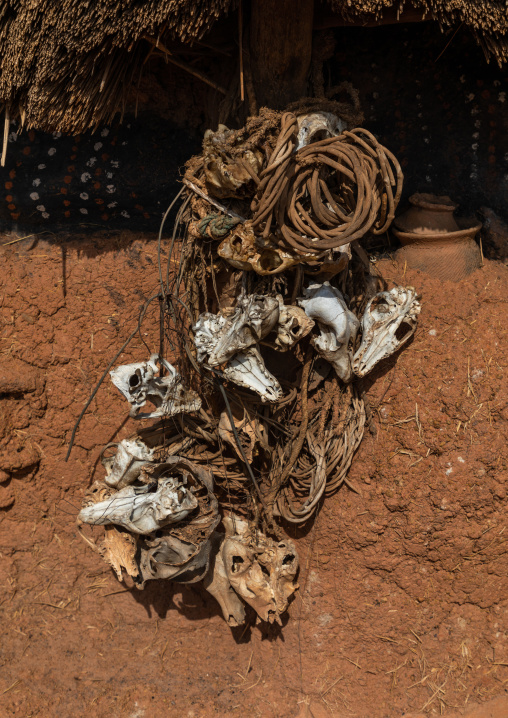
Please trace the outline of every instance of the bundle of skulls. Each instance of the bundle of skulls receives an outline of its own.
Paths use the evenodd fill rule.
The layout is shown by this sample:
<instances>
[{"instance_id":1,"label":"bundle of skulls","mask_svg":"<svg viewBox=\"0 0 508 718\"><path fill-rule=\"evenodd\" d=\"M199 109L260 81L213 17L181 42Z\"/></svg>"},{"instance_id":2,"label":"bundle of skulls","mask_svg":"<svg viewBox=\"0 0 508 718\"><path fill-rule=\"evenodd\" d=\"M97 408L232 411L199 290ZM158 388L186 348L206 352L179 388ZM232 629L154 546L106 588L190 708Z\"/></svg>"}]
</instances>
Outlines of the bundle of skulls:
<instances>
[{"instance_id":1,"label":"bundle of skulls","mask_svg":"<svg viewBox=\"0 0 508 718\"><path fill-rule=\"evenodd\" d=\"M166 283L160 271L161 350L135 363L118 366L110 372L112 382L130 404L130 416L142 421L142 428L132 436L104 447L102 458L105 476L88 488L78 519L80 534L113 569L119 580L130 580L137 589L153 578L191 584L199 581L219 603L228 625L237 627L246 621L246 603L262 621L279 622L297 588L298 556L295 542L286 537L284 527L311 522L320 505L344 483L366 425L364 378L407 343L414 333L421 303L413 287L389 286L379 277L361 240L386 231L395 215L402 187L402 173L396 159L367 129L350 127L345 119L327 111L279 113L264 109L239 130L206 131L202 154L188 161L170 247L178 247L178 261L169 256Z\"/></svg>"}]
</instances>

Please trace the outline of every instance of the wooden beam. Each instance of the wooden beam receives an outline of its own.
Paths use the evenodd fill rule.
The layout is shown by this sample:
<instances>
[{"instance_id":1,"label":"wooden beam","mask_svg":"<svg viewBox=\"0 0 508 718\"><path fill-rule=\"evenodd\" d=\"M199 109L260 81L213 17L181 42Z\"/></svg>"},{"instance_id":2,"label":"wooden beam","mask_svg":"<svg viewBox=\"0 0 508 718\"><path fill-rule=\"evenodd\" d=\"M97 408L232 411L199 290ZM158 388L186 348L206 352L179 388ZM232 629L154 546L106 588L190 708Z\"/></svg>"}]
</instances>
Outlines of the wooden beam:
<instances>
[{"instance_id":1,"label":"wooden beam","mask_svg":"<svg viewBox=\"0 0 508 718\"><path fill-rule=\"evenodd\" d=\"M252 0L250 27L250 58L253 81L258 106L268 106L274 109L282 109L289 103L307 95L308 76L311 61L314 0Z\"/></svg>"}]
</instances>

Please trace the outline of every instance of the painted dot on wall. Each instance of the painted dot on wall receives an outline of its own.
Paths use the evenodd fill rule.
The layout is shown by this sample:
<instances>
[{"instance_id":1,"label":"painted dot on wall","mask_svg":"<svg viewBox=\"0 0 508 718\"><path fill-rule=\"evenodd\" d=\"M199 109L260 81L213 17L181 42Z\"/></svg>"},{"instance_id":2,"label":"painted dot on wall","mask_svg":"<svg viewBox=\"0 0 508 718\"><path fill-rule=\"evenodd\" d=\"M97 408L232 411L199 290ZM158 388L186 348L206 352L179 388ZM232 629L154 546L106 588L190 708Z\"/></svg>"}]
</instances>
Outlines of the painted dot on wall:
<instances>
[{"instance_id":1,"label":"painted dot on wall","mask_svg":"<svg viewBox=\"0 0 508 718\"><path fill-rule=\"evenodd\" d=\"M54 147L50 147L48 151L48 155L51 156L55 155L57 150Z\"/></svg>"},{"instance_id":2,"label":"painted dot on wall","mask_svg":"<svg viewBox=\"0 0 508 718\"><path fill-rule=\"evenodd\" d=\"M37 210L41 212L45 212L46 210L45 206L43 205L38 205L36 208Z\"/></svg>"},{"instance_id":3,"label":"painted dot on wall","mask_svg":"<svg viewBox=\"0 0 508 718\"><path fill-rule=\"evenodd\" d=\"M16 206L13 204L12 203L8 204L8 208L11 212L12 211L16 209Z\"/></svg>"},{"instance_id":4,"label":"painted dot on wall","mask_svg":"<svg viewBox=\"0 0 508 718\"><path fill-rule=\"evenodd\" d=\"M89 197L88 193L84 192L83 192L79 195L82 200L88 200L89 198Z\"/></svg>"},{"instance_id":5,"label":"painted dot on wall","mask_svg":"<svg viewBox=\"0 0 508 718\"><path fill-rule=\"evenodd\" d=\"M41 180L39 178L35 178L32 183L33 185L33 186L37 187L41 184Z\"/></svg>"},{"instance_id":6,"label":"painted dot on wall","mask_svg":"<svg viewBox=\"0 0 508 718\"><path fill-rule=\"evenodd\" d=\"M88 214L88 210L85 208L81 208L79 209L80 213L85 215Z\"/></svg>"},{"instance_id":7,"label":"painted dot on wall","mask_svg":"<svg viewBox=\"0 0 508 718\"><path fill-rule=\"evenodd\" d=\"M44 164L39 164L38 167L39 170L42 170L46 168L46 165Z\"/></svg>"},{"instance_id":8,"label":"painted dot on wall","mask_svg":"<svg viewBox=\"0 0 508 718\"><path fill-rule=\"evenodd\" d=\"M91 179L91 175L87 172L83 172L85 173L82 173L80 178L81 180L81 182L85 183Z\"/></svg>"},{"instance_id":9,"label":"painted dot on wall","mask_svg":"<svg viewBox=\"0 0 508 718\"><path fill-rule=\"evenodd\" d=\"M37 192L33 192L30 194L30 198L35 201L40 199L40 197L38 193Z\"/></svg>"},{"instance_id":10,"label":"painted dot on wall","mask_svg":"<svg viewBox=\"0 0 508 718\"><path fill-rule=\"evenodd\" d=\"M61 187L60 189L60 193L64 195L66 195L68 191L66 187Z\"/></svg>"}]
</instances>

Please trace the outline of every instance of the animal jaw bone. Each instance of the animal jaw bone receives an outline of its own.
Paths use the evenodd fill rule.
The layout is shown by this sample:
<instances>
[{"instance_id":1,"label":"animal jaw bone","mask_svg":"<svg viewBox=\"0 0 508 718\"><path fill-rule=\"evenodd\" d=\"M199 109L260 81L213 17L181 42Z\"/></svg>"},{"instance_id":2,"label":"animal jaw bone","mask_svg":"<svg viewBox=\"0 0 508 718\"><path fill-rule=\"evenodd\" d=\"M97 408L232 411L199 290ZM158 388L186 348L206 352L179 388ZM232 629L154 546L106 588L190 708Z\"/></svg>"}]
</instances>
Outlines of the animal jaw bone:
<instances>
[{"instance_id":1,"label":"animal jaw bone","mask_svg":"<svg viewBox=\"0 0 508 718\"><path fill-rule=\"evenodd\" d=\"M188 491L183 480L171 476L161 479L156 483L138 487L130 486L120 490L108 499L83 507L78 516L78 521L94 525L104 525L113 524L121 526L135 534L149 534L168 524L178 522L189 515L198 505L196 497Z\"/></svg>"},{"instance_id":2,"label":"animal jaw bone","mask_svg":"<svg viewBox=\"0 0 508 718\"><path fill-rule=\"evenodd\" d=\"M102 454L107 449L116 445L117 449L115 456L107 457L102 456L102 462L107 474L105 478L105 483L112 488L121 489L131 484L138 478L142 468L146 465L154 460L154 451L150 449L137 437L134 439L125 439L117 443L110 443L104 448Z\"/></svg>"},{"instance_id":3,"label":"animal jaw bone","mask_svg":"<svg viewBox=\"0 0 508 718\"><path fill-rule=\"evenodd\" d=\"M131 404L130 416L136 418L155 418L165 416L172 416L180 413L198 411L201 407L201 400L195 392L184 387L182 379L173 366L163 359L154 354L150 357L148 361L119 366L110 372L112 382ZM148 413L138 413L148 399L157 407L155 411ZM167 376L156 376L158 369L155 360L159 360L161 364L168 372Z\"/></svg>"},{"instance_id":4,"label":"animal jaw bone","mask_svg":"<svg viewBox=\"0 0 508 718\"><path fill-rule=\"evenodd\" d=\"M238 353L228 364L223 371L224 375L228 380L232 381L240 386L250 389L260 395L263 401L277 402L283 395L282 389L278 381L267 369L257 346L252 346L242 352Z\"/></svg>"},{"instance_id":5,"label":"animal jaw bone","mask_svg":"<svg viewBox=\"0 0 508 718\"><path fill-rule=\"evenodd\" d=\"M216 599L220 606L225 620L230 627L236 627L245 623L245 607L238 595L234 590L231 585L228 578L222 555L222 546L225 539L223 534L214 533L212 537L213 548L211 557L209 570L203 580L204 588Z\"/></svg>"},{"instance_id":6,"label":"animal jaw bone","mask_svg":"<svg viewBox=\"0 0 508 718\"><path fill-rule=\"evenodd\" d=\"M345 122L332 113L324 112L316 112L301 115L297 117L298 126L298 130L296 151L306 146L311 143L339 135L347 126Z\"/></svg>"},{"instance_id":7,"label":"animal jaw bone","mask_svg":"<svg viewBox=\"0 0 508 718\"><path fill-rule=\"evenodd\" d=\"M226 537L222 545L222 557L227 578L235 591L243 600L253 607L262 620L282 625L280 615L286 611L289 598L298 587L295 579L298 569L298 556L293 542L289 539L278 543L256 531L250 531L246 522L236 517L225 517L223 521L226 528Z\"/></svg>"},{"instance_id":8,"label":"animal jaw bone","mask_svg":"<svg viewBox=\"0 0 508 718\"><path fill-rule=\"evenodd\" d=\"M314 341L314 345L319 354L332 364L338 376L346 383L351 380L352 372L352 354L358 330L360 325L357 318L348 308L341 293L327 281L321 284L317 283L311 284L305 291L306 299L299 299L299 303L304 309L307 315L317 322L321 333Z\"/></svg>"},{"instance_id":9,"label":"animal jaw bone","mask_svg":"<svg viewBox=\"0 0 508 718\"><path fill-rule=\"evenodd\" d=\"M389 291L378 292L368 303L361 321L362 329L362 340L360 346L353 359L353 370L357 376L364 377L378 362L396 352L414 333L417 321L417 317L421 310L421 306L414 288L398 286ZM399 330L402 326L405 330L401 337Z\"/></svg>"}]
</instances>

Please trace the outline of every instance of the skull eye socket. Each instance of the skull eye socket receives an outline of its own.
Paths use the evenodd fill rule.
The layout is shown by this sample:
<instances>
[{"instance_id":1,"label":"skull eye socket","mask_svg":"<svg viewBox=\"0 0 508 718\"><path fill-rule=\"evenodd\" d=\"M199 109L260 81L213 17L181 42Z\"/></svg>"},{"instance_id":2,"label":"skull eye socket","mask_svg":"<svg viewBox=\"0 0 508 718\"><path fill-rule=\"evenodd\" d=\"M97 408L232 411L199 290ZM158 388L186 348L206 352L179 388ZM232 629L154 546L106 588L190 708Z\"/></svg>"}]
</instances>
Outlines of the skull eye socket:
<instances>
[{"instance_id":1,"label":"skull eye socket","mask_svg":"<svg viewBox=\"0 0 508 718\"><path fill-rule=\"evenodd\" d=\"M129 385L132 389L139 385L140 381L139 376L135 373L136 374L132 374L129 378Z\"/></svg>"},{"instance_id":2,"label":"skull eye socket","mask_svg":"<svg viewBox=\"0 0 508 718\"><path fill-rule=\"evenodd\" d=\"M231 241L231 245L232 249L238 251L236 252L240 253L242 249L242 241L241 237L237 236L235 236Z\"/></svg>"},{"instance_id":3,"label":"skull eye socket","mask_svg":"<svg viewBox=\"0 0 508 718\"><path fill-rule=\"evenodd\" d=\"M373 300L371 304L371 311L375 310L382 314L388 313L390 312L390 308L387 301L382 297L378 297Z\"/></svg>"},{"instance_id":4,"label":"skull eye socket","mask_svg":"<svg viewBox=\"0 0 508 718\"><path fill-rule=\"evenodd\" d=\"M272 271L278 268L282 264L282 260L276 252L268 250L264 250L260 256L259 263L261 267L264 271Z\"/></svg>"},{"instance_id":5,"label":"skull eye socket","mask_svg":"<svg viewBox=\"0 0 508 718\"><path fill-rule=\"evenodd\" d=\"M232 557L231 562L231 567L232 573L236 573L240 571L244 562L244 560L241 556L237 556L237 555Z\"/></svg>"},{"instance_id":6,"label":"skull eye socket","mask_svg":"<svg viewBox=\"0 0 508 718\"><path fill-rule=\"evenodd\" d=\"M397 329L395 333L395 336L398 341L402 341L408 334L412 333L412 327L406 322L402 322Z\"/></svg>"},{"instance_id":7,"label":"skull eye socket","mask_svg":"<svg viewBox=\"0 0 508 718\"><path fill-rule=\"evenodd\" d=\"M283 566L287 566L292 563L295 559L295 556L292 554L288 554L283 558L282 563Z\"/></svg>"}]
</instances>

